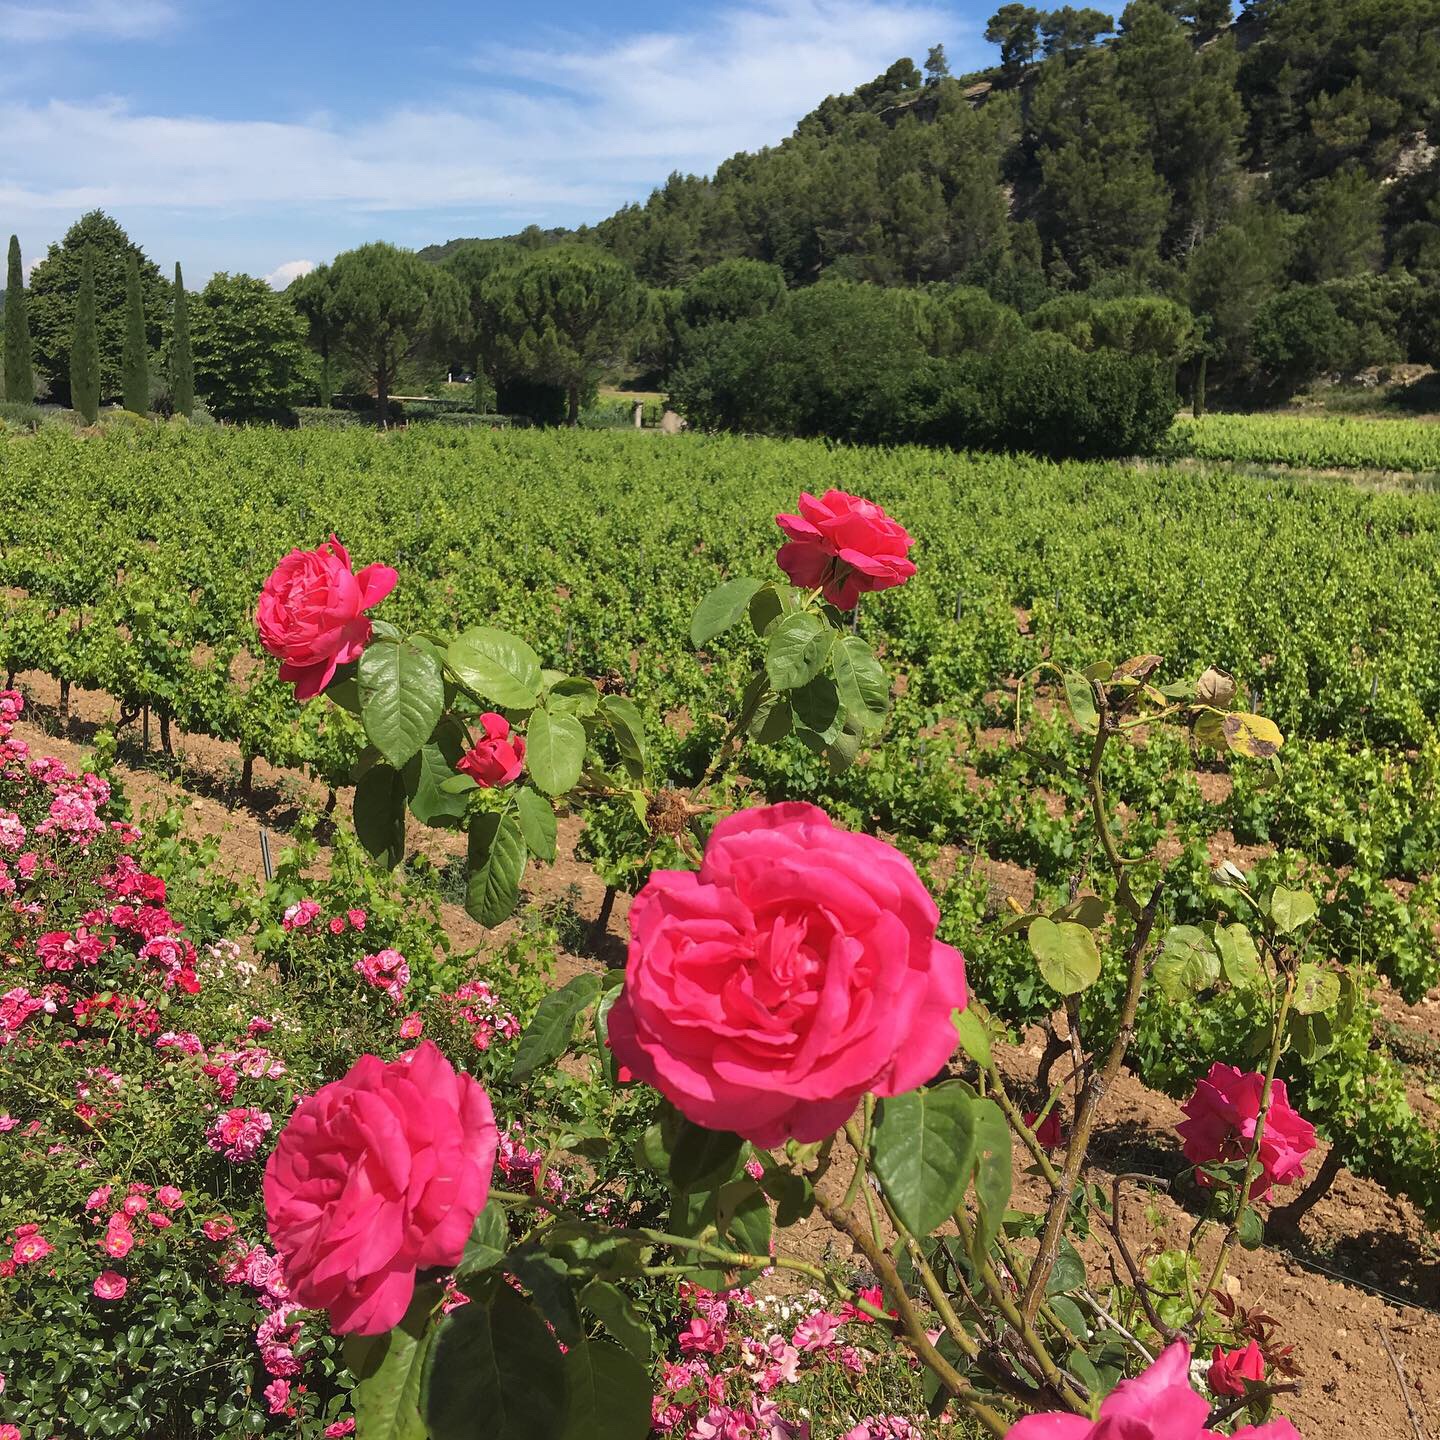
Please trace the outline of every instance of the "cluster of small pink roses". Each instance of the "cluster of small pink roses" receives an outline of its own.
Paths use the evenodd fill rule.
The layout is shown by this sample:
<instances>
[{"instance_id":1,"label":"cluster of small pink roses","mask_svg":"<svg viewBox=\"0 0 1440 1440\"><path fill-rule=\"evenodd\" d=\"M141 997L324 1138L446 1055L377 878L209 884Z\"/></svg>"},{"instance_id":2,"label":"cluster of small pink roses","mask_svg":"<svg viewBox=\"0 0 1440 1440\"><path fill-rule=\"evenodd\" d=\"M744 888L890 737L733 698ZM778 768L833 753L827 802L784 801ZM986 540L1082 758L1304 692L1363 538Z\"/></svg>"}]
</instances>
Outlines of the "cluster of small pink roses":
<instances>
[{"instance_id":1,"label":"cluster of small pink roses","mask_svg":"<svg viewBox=\"0 0 1440 1440\"><path fill-rule=\"evenodd\" d=\"M367 922L367 912L359 908L352 908L322 921L320 904L312 899L306 898L287 907L282 918L282 928L288 931L302 930L313 927L317 930L323 929L336 936L346 933L347 929L364 932Z\"/></svg>"},{"instance_id":2,"label":"cluster of small pink roses","mask_svg":"<svg viewBox=\"0 0 1440 1440\"><path fill-rule=\"evenodd\" d=\"M680 1290L693 1313L677 1339L683 1360L662 1365L660 1393L652 1400L653 1429L679 1440L810 1440L810 1423L789 1391L830 1366L846 1372L841 1388L850 1389L876 1358L876 1351L854 1344L874 1322L851 1304L832 1311L817 1293L791 1299L757 1298L746 1289L721 1296L683 1281ZM847 1435L845 1440L865 1440L871 1436L920 1437L921 1432L902 1416L866 1416ZM864 1299L880 1305L879 1289L861 1292Z\"/></svg>"},{"instance_id":3,"label":"cluster of small pink roses","mask_svg":"<svg viewBox=\"0 0 1440 1440\"><path fill-rule=\"evenodd\" d=\"M481 979L466 982L440 998L440 1004L456 1021L470 1029L472 1046L481 1051L488 1050L497 1037L506 1040L517 1039L521 1031L520 1021L500 1001L489 984Z\"/></svg>"},{"instance_id":4,"label":"cluster of small pink roses","mask_svg":"<svg viewBox=\"0 0 1440 1440\"><path fill-rule=\"evenodd\" d=\"M405 991L411 979L410 967L402 955L390 947L371 955L365 955L355 962L353 968L369 985L383 992L396 1007L404 1005Z\"/></svg>"}]
</instances>

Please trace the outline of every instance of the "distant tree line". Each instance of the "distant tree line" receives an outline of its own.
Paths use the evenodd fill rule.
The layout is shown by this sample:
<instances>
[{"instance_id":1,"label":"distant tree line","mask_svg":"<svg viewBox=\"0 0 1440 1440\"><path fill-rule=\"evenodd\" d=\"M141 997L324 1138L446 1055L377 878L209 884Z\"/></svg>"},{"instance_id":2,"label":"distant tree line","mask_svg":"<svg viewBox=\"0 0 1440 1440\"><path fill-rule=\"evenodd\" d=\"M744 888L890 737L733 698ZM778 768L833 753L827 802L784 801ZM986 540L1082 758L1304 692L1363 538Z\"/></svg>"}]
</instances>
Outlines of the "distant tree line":
<instances>
[{"instance_id":1,"label":"distant tree line","mask_svg":"<svg viewBox=\"0 0 1440 1440\"><path fill-rule=\"evenodd\" d=\"M1179 389L1263 402L1324 374L1440 357L1440 0L1249 0L1237 17L1228 0L1131 0L1116 17L1096 7L1001 5L986 30L1000 57L993 70L955 78L939 45L920 67L904 59L850 94L826 98L780 145L724 161L712 179L674 175L646 201L578 232L531 228L508 240L457 241L415 253L377 242L346 252L277 294L255 277L219 274L187 296L102 212L85 215L25 278L16 243L8 256L3 358L7 401L43 395L91 416L101 403L238 420L288 419L298 405L360 405L384 425L399 395L434 389L450 373L473 375L472 409L574 424L604 377L623 374L666 392L695 425L738 430L1024 446L1052 453L1108 453L1146 446Z\"/></svg>"}]
</instances>

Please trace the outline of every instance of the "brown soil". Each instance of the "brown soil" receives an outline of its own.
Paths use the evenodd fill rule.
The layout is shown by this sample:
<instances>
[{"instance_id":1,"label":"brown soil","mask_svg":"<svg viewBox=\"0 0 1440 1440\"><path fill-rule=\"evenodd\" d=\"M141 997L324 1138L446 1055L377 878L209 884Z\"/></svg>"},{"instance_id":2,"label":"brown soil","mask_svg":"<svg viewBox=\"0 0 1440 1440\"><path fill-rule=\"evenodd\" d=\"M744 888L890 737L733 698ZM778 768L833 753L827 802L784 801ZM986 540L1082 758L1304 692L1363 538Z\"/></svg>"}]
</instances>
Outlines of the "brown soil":
<instances>
[{"instance_id":1,"label":"brown soil","mask_svg":"<svg viewBox=\"0 0 1440 1440\"><path fill-rule=\"evenodd\" d=\"M1378 1185L1342 1170L1329 1190L1295 1226L1273 1216L1262 1249L1239 1254L1232 1268L1241 1304L1273 1313L1305 1372L1302 1393L1281 1405L1308 1440L1355 1435L1371 1440L1431 1440L1423 1427L1440 1428L1440 1245L1408 1202L1390 1197ZM222 870L236 876L261 877L260 829L281 839L305 803L324 804L324 786L257 760L251 796L238 793L240 758L234 746L205 737L175 735L177 779L159 772L158 732L148 755L140 750L138 724L122 733L119 772L138 812L153 811L178 801L187 807L190 832L218 838ZM1113 1173L1138 1170L1171 1178L1181 1169L1173 1129L1180 1115L1176 1104L1124 1074L1114 1089L1094 1146L1094 1179L1108 1188ZM28 706L19 736L72 764L83 764L85 743L118 717L118 706L107 696L72 690L69 724L57 720L58 687L47 676L19 676ZM573 897L580 916L594 927L605 892L590 866L572 857L581 821L565 816L559 826L560 857L554 866L531 866L526 889L535 898ZM1181 1244L1193 1223L1193 1196L1150 1193L1147 1205L1133 1189L1126 1211L1139 1243ZM1440 1077L1440 991L1413 1007L1383 988L1379 998L1386 1021L1436 1056ZM847 1260L848 1249L818 1216L787 1234L785 1250L815 1260ZM979 857L997 912L1009 896L1025 907L1034 896L1034 876L1021 867ZM1037 1028L1001 1052L1002 1066L1022 1099L1042 1053L1044 1035ZM490 948L505 934L481 930L459 907L445 906L443 915L457 950ZM597 949L604 964L622 963L628 897L620 895ZM1397 1376L1380 1337L1383 1327L1404 1369L1417 1422L1412 1425ZM1038 1210L1045 1199L1037 1178L1023 1177L1015 1203ZM597 965L596 958L561 954L558 981ZM1094 1280L1108 1274L1109 1250L1095 1243L1085 1253ZM455 848L458 836L436 835L441 850ZM970 858L957 852L941 859L952 868ZM1324 1158L1324 1146L1313 1156L1311 1174ZM1231 859L1245 853L1227 837Z\"/></svg>"}]
</instances>

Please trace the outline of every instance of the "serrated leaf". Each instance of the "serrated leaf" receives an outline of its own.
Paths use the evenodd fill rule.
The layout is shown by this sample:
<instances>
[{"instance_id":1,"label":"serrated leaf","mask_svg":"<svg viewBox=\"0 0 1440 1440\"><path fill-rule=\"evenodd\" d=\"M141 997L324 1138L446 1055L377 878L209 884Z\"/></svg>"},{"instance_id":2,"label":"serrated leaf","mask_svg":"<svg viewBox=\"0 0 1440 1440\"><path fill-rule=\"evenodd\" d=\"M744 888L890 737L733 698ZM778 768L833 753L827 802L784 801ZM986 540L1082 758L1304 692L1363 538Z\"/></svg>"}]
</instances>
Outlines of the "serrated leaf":
<instances>
[{"instance_id":1,"label":"serrated leaf","mask_svg":"<svg viewBox=\"0 0 1440 1440\"><path fill-rule=\"evenodd\" d=\"M557 820L551 803L532 789L525 787L518 792L516 798L518 823L527 847L535 858L552 863L556 857Z\"/></svg>"},{"instance_id":2,"label":"serrated leaf","mask_svg":"<svg viewBox=\"0 0 1440 1440\"><path fill-rule=\"evenodd\" d=\"M821 672L828 658L836 635L831 627L811 612L800 612L784 617L770 632L766 649L765 666L768 677L775 689L783 691L803 686Z\"/></svg>"},{"instance_id":3,"label":"serrated leaf","mask_svg":"<svg viewBox=\"0 0 1440 1440\"><path fill-rule=\"evenodd\" d=\"M1237 1228L1237 1238L1242 1248L1251 1251L1259 1249L1264 1244L1264 1231L1262 1219L1254 1208L1247 1205L1239 1214Z\"/></svg>"},{"instance_id":4,"label":"serrated leaf","mask_svg":"<svg viewBox=\"0 0 1440 1440\"><path fill-rule=\"evenodd\" d=\"M477 1215L456 1272L459 1278L489 1270L500 1263L509 1247L510 1239L505 1209L498 1201L491 1199Z\"/></svg>"},{"instance_id":5,"label":"serrated leaf","mask_svg":"<svg viewBox=\"0 0 1440 1440\"><path fill-rule=\"evenodd\" d=\"M349 1335L344 1344L345 1362L356 1378L351 1397L359 1432L379 1440L426 1440L426 1428L421 1416L422 1381L430 1334L430 1314L441 1296L437 1286L418 1285L402 1322L387 1333L374 1336Z\"/></svg>"},{"instance_id":6,"label":"serrated leaf","mask_svg":"<svg viewBox=\"0 0 1440 1440\"><path fill-rule=\"evenodd\" d=\"M507 709L531 710L536 706L542 681L540 660L528 644L507 632L484 626L469 629L452 641L446 653L447 664L465 686L479 696Z\"/></svg>"},{"instance_id":7,"label":"serrated leaf","mask_svg":"<svg viewBox=\"0 0 1440 1440\"><path fill-rule=\"evenodd\" d=\"M651 1433L651 1389L647 1370L627 1351L593 1339L570 1347L564 1358L567 1398L566 1440L646 1440Z\"/></svg>"},{"instance_id":8,"label":"serrated leaf","mask_svg":"<svg viewBox=\"0 0 1440 1440\"><path fill-rule=\"evenodd\" d=\"M467 792L475 787L472 777L455 775L454 765L463 755L463 734L454 720L442 720L434 735L403 767L402 774L411 813L423 824L443 826L462 819L467 812ZM468 785L451 787L448 783L456 779L470 781Z\"/></svg>"},{"instance_id":9,"label":"serrated leaf","mask_svg":"<svg viewBox=\"0 0 1440 1440\"><path fill-rule=\"evenodd\" d=\"M788 700L777 696L770 696L765 699L756 710L747 728L751 737L760 744L777 744L791 733L794 723L794 712Z\"/></svg>"},{"instance_id":10,"label":"serrated leaf","mask_svg":"<svg viewBox=\"0 0 1440 1440\"><path fill-rule=\"evenodd\" d=\"M975 1153L974 1170L978 1217L974 1238L976 1259L987 1256L992 1242L1001 1227L1010 1198L1013 1180L1010 1131L1003 1112L993 1101L977 1099L974 1103L975 1123Z\"/></svg>"},{"instance_id":11,"label":"serrated leaf","mask_svg":"<svg viewBox=\"0 0 1440 1440\"><path fill-rule=\"evenodd\" d=\"M623 756L638 766L643 766L645 759L645 733L643 720L638 709L632 701L622 696L606 695L600 699L599 710L610 729Z\"/></svg>"},{"instance_id":12,"label":"serrated leaf","mask_svg":"<svg viewBox=\"0 0 1440 1440\"><path fill-rule=\"evenodd\" d=\"M883 669L865 642L856 636L844 636L835 643L830 656L830 664L840 702L850 720L861 729L874 731L882 726L889 710L890 685Z\"/></svg>"},{"instance_id":13,"label":"serrated leaf","mask_svg":"<svg viewBox=\"0 0 1440 1440\"><path fill-rule=\"evenodd\" d=\"M487 1440L562 1440L566 1415L566 1379L563 1359L555 1340L534 1307L507 1284L499 1284L485 1304L476 1300L451 1312L437 1332L425 1370L425 1420L432 1440L474 1440L480 1425ZM370 1439L363 1427L356 1432Z\"/></svg>"},{"instance_id":14,"label":"serrated leaf","mask_svg":"<svg viewBox=\"0 0 1440 1440\"><path fill-rule=\"evenodd\" d=\"M828 675L821 673L805 684L788 692L788 698L797 719L809 729L825 737L832 730L842 712L836 684Z\"/></svg>"},{"instance_id":15,"label":"serrated leaf","mask_svg":"<svg viewBox=\"0 0 1440 1440\"><path fill-rule=\"evenodd\" d=\"M1096 982L1101 972L1101 959L1093 935L1085 926L1068 921L1057 924L1044 916L1031 921L1027 934L1029 946L1037 961L1042 975L1050 986L1062 995L1078 994Z\"/></svg>"},{"instance_id":16,"label":"serrated leaf","mask_svg":"<svg viewBox=\"0 0 1440 1440\"><path fill-rule=\"evenodd\" d=\"M714 588L701 600L694 613L690 628L691 643L697 648L704 646L707 642L730 628L746 615L752 599L762 588L762 582L748 577L740 577L725 582Z\"/></svg>"},{"instance_id":17,"label":"serrated leaf","mask_svg":"<svg viewBox=\"0 0 1440 1440\"><path fill-rule=\"evenodd\" d=\"M765 585L752 598L748 608L750 624L756 635L763 638L769 629L785 611L785 601L774 585Z\"/></svg>"},{"instance_id":18,"label":"serrated leaf","mask_svg":"<svg viewBox=\"0 0 1440 1440\"><path fill-rule=\"evenodd\" d=\"M512 913L517 903L527 855L525 843L516 822L507 815L487 812L475 817L470 827L467 859L466 910L478 922L488 927L498 925Z\"/></svg>"},{"instance_id":19,"label":"serrated leaf","mask_svg":"<svg viewBox=\"0 0 1440 1440\"><path fill-rule=\"evenodd\" d=\"M876 1113L872 1156L875 1172L902 1221L918 1237L929 1235L949 1218L959 1204L969 1184L976 1153L976 1102L957 1084L952 1083L882 1099Z\"/></svg>"},{"instance_id":20,"label":"serrated leaf","mask_svg":"<svg viewBox=\"0 0 1440 1440\"><path fill-rule=\"evenodd\" d=\"M652 1333L633 1301L616 1284L603 1280L592 1280L581 1290L578 1297L581 1304L600 1320L610 1334L642 1364L649 1365L652 1351Z\"/></svg>"},{"instance_id":21,"label":"serrated leaf","mask_svg":"<svg viewBox=\"0 0 1440 1440\"><path fill-rule=\"evenodd\" d=\"M362 723L367 737L394 768L401 768L430 737L444 710L444 688L440 666L431 654L405 640L397 643L371 643L361 655L356 671Z\"/></svg>"},{"instance_id":22,"label":"serrated leaf","mask_svg":"<svg viewBox=\"0 0 1440 1440\"><path fill-rule=\"evenodd\" d=\"M984 1069L991 1065L992 1053L989 1032L974 1003L956 1012L952 1015L961 1046L969 1057Z\"/></svg>"},{"instance_id":23,"label":"serrated leaf","mask_svg":"<svg viewBox=\"0 0 1440 1440\"><path fill-rule=\"evenodd\" d=\"M353 816L356 836L369 854L391 870L403 861L405 854L406 791L402 775L386 763L380 762L371 766L360 778L355 790Z\"/></svg>"},{"instance_id":24,"label":"serrated leaf","mask_svg":"<svg viewBox=\"0 0 1440 1440\"><path fill-rule=\"evenodd\" d=\"M585 728L575 715L541 708L532 715L526 731L525 767L539 789L550 795L567 794L578 782L584 766L586 743Z\"/></svg>"},{"instance_id":25,"label":"serrated leaf","mask_svg":"<svg viewBox=\"0 0 1440 1440\"><path fill-rule=\"evenodd\" d=\"M704 1128L676 1114L672 1117L668 1141L668 1177L674 1191L701 1189L709 1191L738 1173L747 1144L733 1133Z\"/></svg>"},{"instance_id":26,"label":"serrated leaf","mask_svg":"<svg viewBox=\"0 0 1440 1440\"><path fill-rule=\"evenodd\" d=\"M519 1082L542 1065L557 1059L569 1046L578 1016L600 996L602 980L596 974L584 973L576 976L563 987L546 995L517 1044L510 1077Z\"/></svg>"}]
</instances>

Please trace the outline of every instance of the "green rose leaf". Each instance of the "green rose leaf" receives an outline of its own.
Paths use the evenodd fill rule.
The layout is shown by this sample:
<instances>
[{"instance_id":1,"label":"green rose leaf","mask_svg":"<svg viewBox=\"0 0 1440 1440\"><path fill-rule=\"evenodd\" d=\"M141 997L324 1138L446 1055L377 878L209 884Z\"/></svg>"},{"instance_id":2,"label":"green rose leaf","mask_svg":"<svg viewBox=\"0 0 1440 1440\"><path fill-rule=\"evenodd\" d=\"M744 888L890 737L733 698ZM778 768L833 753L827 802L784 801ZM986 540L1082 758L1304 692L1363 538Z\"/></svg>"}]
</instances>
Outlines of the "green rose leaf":
<instances>
[{"instance_id":1,"label":"green rose leaf","mask_svg":"<svg viewBox=\"0 0 1440 1440\"><path fill-rule=\"evenodd\" d=\"M968 1187L976 1156L976 1101L956 1082L884 1099L879 1104L874 1127L873 1158L875 1172L902 1221L919 1238L931 1233L953 1214Z\"/></svg>"},{"instance_id":2,"label":"green rose leaf","mask_svg":"<svg viewBox=\"0 0 1440 1440\"><path fill-rule=\"evenodd\" d=\"M542 682L542 672L539 658L527 643L506 632L483 626L467 630L451 642L446 653L447 664L463 684L477 695L507 709L531 710L536 706Z\"/></svg>"},{"instance_id":3,"label":"green rose leaf","mask_svg":"<svg viewBox=\"0 0 1440 1440\"><path fill-rule=\"evenodd\" d=\"M401 768L430 737L444 710L444 688L440 665L431 653L407 641L371 643L361 655L356 672L362 722L367 737L394 768Z\"/></svg>"},{"instance_id":4,"label":"green rose leaf","mask_svg":"<svg viewBox=\"0 0 1440 1440\"><path fill-rule=\"evenodd\" d=\"M643 768L646 755L644 720L632 700L616 695L604 695L599 702L600 713L613 735L621 754L632 766L632 774Z\"/></svg>"},{"instance_id":5,"label":"green rose leaf","mask_svg":"<svg viewBox=\"0 0 1440 1440\"><path fill-rule=\"evenodd\" d=\"M494 1268L504 1258L510 1242L506 1213L502 1204L492 1198L478 1214L466 1244L456 1274L461 1278Z\"/></svg>"},{"instance_id":6,"label":"green rose leaf","mask_svg":"<svg viewBox=\"0 0 1440 1440\"><path fill-rule=\"evenodd\" d=\"M776 690L789 690L805 685L820 673L828 658L835 636L831 627L813 613L801 612L783 617L769 634L765 660L766 673Z\"/></svg>"},{"instance_id":7,"label":"green rose leaf","mask_svg":"<svg viewBox=\"0 0 1440 1440\"><path fill-rule=\"evenodd\" d=\"M651 1433L651 1388L647 1369L628 1352L602 1341L587 1341L571 1347L564 1358L568 1403L565 1440L646 1440Z\"/></svg>"},{"instance_id":8,"label":"green rose leaf","mask_svg":"<svg viewBox=\"0 0 1440 1440\"><path fill-rule=\"evenodd\" d=\"M585 1009L599 998L602 986L601 977L585 972L575 977L560 989L547 994L520 1038L515 1053L511 1071L512 1080L523 1080L536 1069L558 1058L569 1046L577 1019Z\"/></svg>"},{"instance_id":9,"label":"green rose leaf","mask_svg":"<svg viewBox=\"0 0 1440 1440\"><path fill-rule=\"evenodd\" d=\"M748 577L741 577L724 582L710 591L698 605L691 622L690 635L693 646L699 648L737 623L746 614L752 599L762 588L762 582Z\"/></svg>"},{"instance_id":10,"label":"green rose leaf","mask_svg":"<svg viewBox=\"0 0 1440 1440\"><path fill-rule=\"evenodd\" d=\"M840 701L852 723L862 730L877 730L882 726L889 709L890 685L883 669L864 641L855 636L845 636L835 643L830 656L830 663Z\"/></svg>"},{"instance_id":11,"label":"green rose leaf","mask_svg":"<svg viewBox=\"0 0 1440 1440\"><path fill-rule=\"evenodd\" d=\"M974 1238L975 1258L985 1258L1001 1225L1010 1199L1013 1179L1010 1130L1004 1114L992 1100L972 1101L975 1112L975 1157L974 1168L978 1218Z\"/></svg>"},{"instance_id":12,"label":"green rose leaf","mask_svg":"<svg viewBox=\"0 0 1440 1440\"><path fill-rule=\"evenodd\" d=\"M359 1433L381 1440L428 1440L420 1409L424 1365L430 1341L430 1314L441 1296L437 1285L419 1285L400 1324L386 1334L371 1336L350 1335L344 1345L345 1362L357 1379L351 1397Z\"/></svg>"},{"instance_id":13,"label":"green rose leaf","mask_svg":"<svg viewBox=\"0 0 1440 1440\"><path fill-rule=\"evenodd\" d=\"M403 861L405 853L406 788L401 774L384 762L370 766L360 778L355 789L353 817L356 835L368 853L391 870Z\"/></svg>"},{"instance_id":14,"label":"green rose leaf","mask_svg":"<svg viewBox=\"0 0 1440 1440\"><path fill-rule=\"evenodd\" d=\"M567 794L579 780L584 765L586 746L585 730L580 720L572 714L541 709L532 714L526 733L525 766L538 788L551 796Z\"/></svg>"},{"instance_id":15,"label":"green rose leaf","mask_svg":"<svg viewBox=\"0 0 1440 1440\"><path fill-rule=\"evenodd\" d=\"M614 1338L643 1365L649 1365L652 1348L652 1332L632 1300L615 1283L598 1279L588 1283L579 1293L579 1302L600 1321Z\"/></svg>"},{"instance_id":16,"label":"green rose leaf","mask_svg":"<svg viewBox=\"0 0 1440 1440\"><path fill-rule=\"evenodd\" d=\"M469 776L457 776L454 766L464 753L464 735L458 723L451 719L443 719L429 742L407 761L401 771L411 812L423 825L448 826L464 818L467 810L467 792L475 787ZM453 780L469 780L468 785L450 786Z\"/></svg>"},{"instance_id":17,"label":"green rose leaf","mask_svg":"<svg viewBox=\"0 0 1440 1440\"><path fill-rule=\"evenodd\" d=\"M516 822L507 815L488 811L474 818L470 828L467 861L468 869L465 908L472 917L487 927L498 925L514 911L519 899L519 888L526 861L526 846Z\"/></svg>"},{"instance_id":18,"label":"green rose leaf","mask_svg":"<svg viewBox=\"0 0 1440 1440\"><path fill-rule=\"evenodd\" d=\"M529 852L540 860L551 862L555 861L557 826L556 817L550 802L528 786L518 792L516 797L519 826Z\"/></svg>"},{"instance_id":19,"label":"green rose leaf","mask_svg":"<svg viewBox=\"0 0 1440 1440\"><path fill-rule=\"evenodd\" d=\"M988 1027L978 1011L976 1004L972 1001L965 1009L954 1012L952 1018L962 1047L968 1056L984 1069L991 1064L992 1052Z\"/></svg>"},{"instance_id":20,"label":"green rose leaf","mask_svg":"<svg viewBox=\"0 0 1440 1440\"><path fill-rule=\"evenodd\" d=\"M1078 994L1096 982L1101 972L1101 959L1092 933L1083 925L1068 921L1057 924L1045 917L1038 917L1030 923L1027 933L1028 942L1046 982L1061 995Z\"/></svg>"},{"instance_id":21,"label":"green rose leaf","mask_svg":"<svg viewBox=\"0 0 1440 1440\"><path fill-rule=\"evenodd\" d=\"M561 1440L566 1423L566 1376L563 1358L553 1337L535 1308L507 1284L496 1285L487 1301L473 1301L454 1310L438 1328L425 1370L424 1418L432 1440L474 1440L480 1424L487 1440ZM356 1432L368 1438L369 1432L361 1425Z\"/></svg>"}]
</instances>

